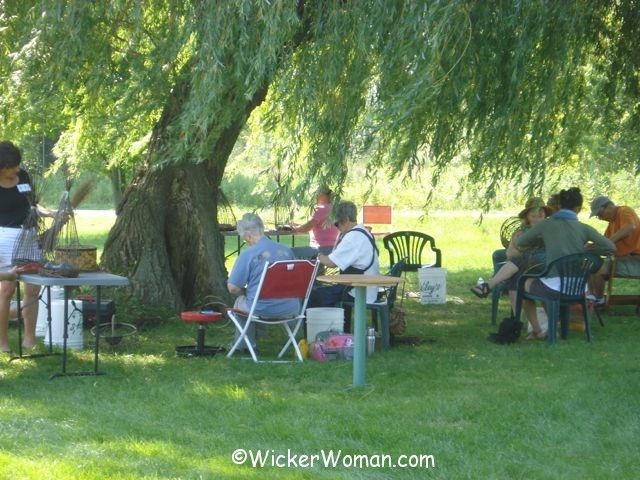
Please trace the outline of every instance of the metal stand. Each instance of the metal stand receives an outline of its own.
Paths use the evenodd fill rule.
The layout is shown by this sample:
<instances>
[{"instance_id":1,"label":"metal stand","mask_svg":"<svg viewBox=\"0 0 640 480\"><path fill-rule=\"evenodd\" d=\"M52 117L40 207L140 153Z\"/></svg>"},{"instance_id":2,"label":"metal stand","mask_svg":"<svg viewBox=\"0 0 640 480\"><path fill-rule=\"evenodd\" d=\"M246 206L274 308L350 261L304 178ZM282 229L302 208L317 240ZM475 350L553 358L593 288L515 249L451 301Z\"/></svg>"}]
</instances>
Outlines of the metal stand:
<instances>
[{"instance_id":1,"label":"metal stand","mask_svg":"<svg viewBox=\"0 0 640 480\"><path fill-rule=\"evenodd\" d=\"M73 287L64 286L64 314L63 353L62 371L54 374L49 377L49 380L63 376L80 376L105 375L105 372L100 372L98 369L99 348L100 328L96 329L94 351L94 370L91 371L66 372L67 354L68 326L68 296L69 290ZM96 323L100 325L101 315L101 285L96 285L96 302L97 306L96 313Z\"/></svg>"}]
</instances>

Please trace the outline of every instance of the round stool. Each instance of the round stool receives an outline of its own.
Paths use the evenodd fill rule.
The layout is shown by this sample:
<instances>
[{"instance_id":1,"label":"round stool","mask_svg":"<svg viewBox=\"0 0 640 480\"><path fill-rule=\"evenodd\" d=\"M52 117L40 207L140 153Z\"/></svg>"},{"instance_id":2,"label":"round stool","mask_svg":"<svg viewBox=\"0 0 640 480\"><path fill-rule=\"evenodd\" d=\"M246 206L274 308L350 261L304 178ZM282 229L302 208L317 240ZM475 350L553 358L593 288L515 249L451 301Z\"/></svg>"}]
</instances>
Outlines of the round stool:
<instances>
[{"instance_id":1,"label":"round stool","mask_svg":"<svg viewBox=\"0 0 640 480\"><path fill-rule=\"evenodd\" d=\"M202 311L200 312L192 311L181 312L181 318L184 322L197 323L198 325L196 340L196 345L180 346L176 347L176 355L184 357L209 356L213 356L217 354L226 352L225 348L217 346L209 346L205 345L205 340L206 324L211 323L215 323L223 318L222 313L210 311Z\"/></svg>"}]
</instances>

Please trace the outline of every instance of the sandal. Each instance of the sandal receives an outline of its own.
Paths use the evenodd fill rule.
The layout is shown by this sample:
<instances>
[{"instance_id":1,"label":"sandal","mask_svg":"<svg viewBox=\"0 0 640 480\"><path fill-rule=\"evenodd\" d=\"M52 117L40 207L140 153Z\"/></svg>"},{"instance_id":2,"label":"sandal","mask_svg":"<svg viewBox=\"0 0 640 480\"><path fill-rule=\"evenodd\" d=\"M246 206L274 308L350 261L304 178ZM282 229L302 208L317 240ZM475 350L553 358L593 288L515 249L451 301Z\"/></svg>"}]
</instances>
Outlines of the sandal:
<instances>
[{"instance_id":1,"label":"sandal","mask_svg":"<svg viewBox=\"0 0 640 480\"><path fill-rule=\"evenodd\" d=\"M543 331L539 333L534 332L532 331L526 338L526 340L545 340L547 337L548 333L547 331Z\"/></svg>"},{"instance_id":2,"label":"sandal","mask_svg":"<svg viewBox=\"0 0 640 480\"><path fill-rule=\"evenodd\" d=\"M470 291L475 295L480 298L486 298L489 294L491 291L491 289L488 284L489 283L483 282L471 288Z\"/></svg>"}]
</instances>

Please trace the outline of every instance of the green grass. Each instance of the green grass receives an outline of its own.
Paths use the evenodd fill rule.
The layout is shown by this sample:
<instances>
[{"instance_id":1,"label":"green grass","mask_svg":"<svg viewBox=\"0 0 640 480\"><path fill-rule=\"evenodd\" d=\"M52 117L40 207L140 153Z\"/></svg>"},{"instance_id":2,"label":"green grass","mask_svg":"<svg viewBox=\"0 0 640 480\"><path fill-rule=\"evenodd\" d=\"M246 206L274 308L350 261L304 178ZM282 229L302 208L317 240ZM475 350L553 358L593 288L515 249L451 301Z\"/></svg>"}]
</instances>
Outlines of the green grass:
<instances>
[{"instance_id":1,"label":"green grass","mask_svg":"<svg viewBox=\"0 0 640 480\"><path fill-rule=\"evenodd\" d=\"M0 356L0 478L66 479L369 478L580 478L638 478L637 443L640 433L639 319L630 307L619 307L603 317L607 326L593 325L594 341L588 345L582 332L571 331L568 339L551 348L544 342L520 342L511 346L497 346L484 340L491 330L489 300L476 299L467 291L478 276L489 276L491 251L499 246L496 237L502 217L488 217L480 228L471 214L432 215L419 229L434 235L443 252L449 300L445 305L420 305L415 299L404 300L408 322L407 335L428 341L394 347L389 353L376 353L367 360L367 387L351 391L352 364L346 362L262 365L235 358L185 359L174 357L174 346L193 343L194 329L170 315L115 347L103 346L99 360L107 376L46 379L61 367L58 356L10 363ZM433 455L436 468L325 468L316 461L314 469L234 466L230 455L238 448L302 455L341 450L343 454ZM70 370L92 367L91 349L70 355ZM228 326L207 331L209 344L227 344L233 332ZM280 338L275 328L259 345L267 355L274 352ZM407 215L397 220L399 229L417 223ZM79 222L78 231L90 231Z\"/></svg>"}]
</instances>

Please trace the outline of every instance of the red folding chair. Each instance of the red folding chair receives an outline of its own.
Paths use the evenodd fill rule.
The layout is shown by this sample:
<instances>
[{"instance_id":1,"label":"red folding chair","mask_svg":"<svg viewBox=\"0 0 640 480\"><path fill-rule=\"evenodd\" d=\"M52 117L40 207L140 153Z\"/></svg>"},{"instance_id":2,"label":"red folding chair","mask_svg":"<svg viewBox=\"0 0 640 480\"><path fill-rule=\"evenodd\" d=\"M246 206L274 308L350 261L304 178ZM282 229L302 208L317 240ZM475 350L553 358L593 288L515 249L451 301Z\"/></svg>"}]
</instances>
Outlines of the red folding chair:
<instances>
[{"instance_id":1,"label":"red folding chair","mask_svg":"<svg viewBox=\"0 0 640 480\"><path fill-rule=\"evenodd\" d=\"M288 337L287 341L278 356L280 360L288 348L292 344L298 359L302 362L303 358L295 337L305 317L305 310L318 268L318 263L307 260L286 260L270 263L266 262L261 277L256 295L248 313L232 309L228 310L228 314L235 325L239 335L237 339L228 353L228 357L232 356L239 346L244 342L254 361L259 362L255 350L247 337L247 333L252 323L268 325L281 325L286 332ZM299 312L287 317L276 317L258 316L254 314L257 303L261 300L276 300L278 299L298 299L300 303L300 308ZM240 319L247 317L243 327ZM292 330L290 323L294 324Z\"/></svg>"}]
</instances>

